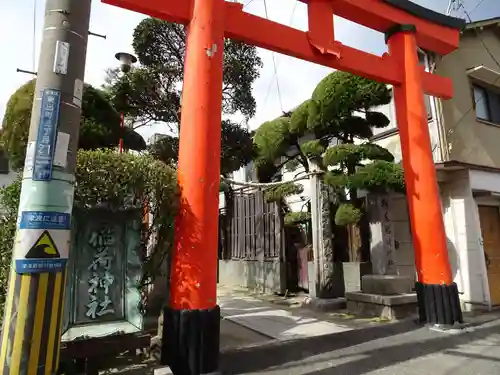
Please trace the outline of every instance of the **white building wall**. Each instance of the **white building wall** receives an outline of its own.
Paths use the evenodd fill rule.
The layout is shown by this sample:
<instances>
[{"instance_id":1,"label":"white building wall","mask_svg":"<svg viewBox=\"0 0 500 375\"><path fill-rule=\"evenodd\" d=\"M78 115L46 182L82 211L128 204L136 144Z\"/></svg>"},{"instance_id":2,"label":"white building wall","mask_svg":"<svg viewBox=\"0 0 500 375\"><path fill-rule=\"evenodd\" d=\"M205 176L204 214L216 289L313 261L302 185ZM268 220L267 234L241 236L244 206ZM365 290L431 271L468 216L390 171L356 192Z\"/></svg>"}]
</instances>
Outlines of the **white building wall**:
<instances>
[{"instance_id":1,"label":"white building wall","mask_svg":"<svg viewBox=\"0 0 500 375\"><path fill-rule=\"evenodd\" d=\"M454 280L457 284L465 310L471 310L476 304L488 305L490 300L483 249L481 242L481 235L477 204L472 194L468 170L463 170L449 175L447 183L441 185L444 221L448 244L449 256Z\"/></svg>"}]
</instances>

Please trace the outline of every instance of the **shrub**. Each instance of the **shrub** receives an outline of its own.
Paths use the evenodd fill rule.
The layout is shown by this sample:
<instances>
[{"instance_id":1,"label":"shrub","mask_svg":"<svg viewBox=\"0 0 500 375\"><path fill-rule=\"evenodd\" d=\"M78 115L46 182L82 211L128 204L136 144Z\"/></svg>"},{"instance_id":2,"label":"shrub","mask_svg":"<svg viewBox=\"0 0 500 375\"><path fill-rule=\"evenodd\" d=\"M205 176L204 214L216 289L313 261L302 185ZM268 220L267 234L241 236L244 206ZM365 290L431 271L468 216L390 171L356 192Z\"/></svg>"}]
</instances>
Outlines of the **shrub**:
<instances>
[{"instance_id":1,"label":"shrub","mask_svg":"<svg viewBox=\"0 0 500 375\"><path fill-rule=\"evenodd\" d=\"M173 244L173 223L178 205L178 192L175 174L175 170L149 155L135 155L128 153L121 154L108 150L97 150L91 151L79 150L77 159L76 180L74 206L85 209L104 208L114 211L141 208L147 205L149 211L153 216L153 221L146 235L142 237L143 255L152 232L156 234L155 246L150 255L144 258L143 267L143 279L140 288L153 280L159 267ZM16 227L16 222L21 186L21 180L19 176L12 184L0 190L0 203L4 214L0 222L0 262L0 309L3 310L3 306L11 262L11 256Z\"/></svg>"}]
</instances>

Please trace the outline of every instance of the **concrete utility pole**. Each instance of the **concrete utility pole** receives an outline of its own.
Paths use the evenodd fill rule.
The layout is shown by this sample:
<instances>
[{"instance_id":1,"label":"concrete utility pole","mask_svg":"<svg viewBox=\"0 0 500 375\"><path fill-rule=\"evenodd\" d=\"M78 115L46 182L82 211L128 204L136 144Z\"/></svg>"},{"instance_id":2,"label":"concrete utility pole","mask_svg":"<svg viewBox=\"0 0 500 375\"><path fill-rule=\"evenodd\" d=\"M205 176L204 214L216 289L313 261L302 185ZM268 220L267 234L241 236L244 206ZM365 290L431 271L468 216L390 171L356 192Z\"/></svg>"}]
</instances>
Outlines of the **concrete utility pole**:
<instances>
[{"instance_id":1,"label":"concrete utility pole","mask_svg":"<svg viewBox=\"0 0 500 375\"><path fill-rule=\"evenodd\" d=\"M47 0L43 34L31 120L13 255L13 261L9 279L1 338L0 363L4 374L55 374L58 367L60 343L67 274L67 263L70 242L71 214L73 203L74 177L82 101L83 83L91 5L91 0Z\"/></svg>"}]
</instances>

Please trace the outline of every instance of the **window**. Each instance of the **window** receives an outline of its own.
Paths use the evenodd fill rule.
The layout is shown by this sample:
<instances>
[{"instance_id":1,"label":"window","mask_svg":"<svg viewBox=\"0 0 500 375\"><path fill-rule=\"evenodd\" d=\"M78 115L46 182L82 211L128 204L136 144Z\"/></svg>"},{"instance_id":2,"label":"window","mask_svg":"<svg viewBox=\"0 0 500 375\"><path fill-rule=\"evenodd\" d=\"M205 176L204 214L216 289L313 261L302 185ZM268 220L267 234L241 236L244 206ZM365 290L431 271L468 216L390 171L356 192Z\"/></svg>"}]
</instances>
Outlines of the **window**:
<instances>
[{"instance_id":1,"label":"window","mask_svg":"<svg viewBox=\"0 0 500 375\"><path fill-rule=\"evenodd\" d=\"M494 123L500 124L500 94L494 91L478 85L473 85L473 98L475 103L476 117L481 120L488 121Z\"/></svg>"}]
</instances>

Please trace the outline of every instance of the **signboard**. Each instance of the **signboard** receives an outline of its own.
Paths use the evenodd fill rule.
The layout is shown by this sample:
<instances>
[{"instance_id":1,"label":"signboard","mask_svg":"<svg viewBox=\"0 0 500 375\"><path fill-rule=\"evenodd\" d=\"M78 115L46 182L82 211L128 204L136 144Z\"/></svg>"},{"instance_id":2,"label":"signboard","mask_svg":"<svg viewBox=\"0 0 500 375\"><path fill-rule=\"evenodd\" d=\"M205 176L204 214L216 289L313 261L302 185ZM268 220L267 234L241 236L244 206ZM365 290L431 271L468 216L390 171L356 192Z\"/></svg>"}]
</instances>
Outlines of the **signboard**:
<instances>
[{"instance_id":1,"label":"signboard","mask_svg":"<svg viewBox=\"0 0 500 375\"><path fill-rule=\"evenodd\" d=\"M70 214L65 213L46 211L23 211L21 215L19 230L16 236L14 247L15 268L17 273L31 273L54 272L63 270L68 259L70 240Z\"/></svg>"},{"instance_id":2,"label":"signboard","mask_svg":"<svg viewBox=\"0 0 500 375\"><path fill-rule=\"evenodd\" d=\"M52 177L53 158L57 135L57 130L60 110L61 94L60 90L50 89L44 89L42 97L40 120L37 138L35 145L33 164L33 172L32 179L35 181L50 181Z\"/></svg>"}]
</instances>

